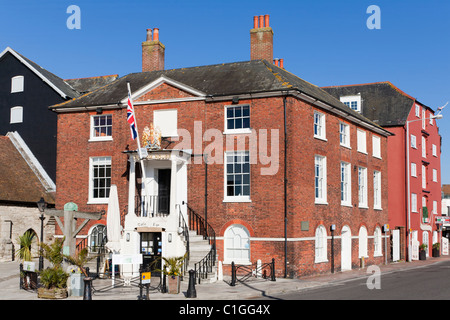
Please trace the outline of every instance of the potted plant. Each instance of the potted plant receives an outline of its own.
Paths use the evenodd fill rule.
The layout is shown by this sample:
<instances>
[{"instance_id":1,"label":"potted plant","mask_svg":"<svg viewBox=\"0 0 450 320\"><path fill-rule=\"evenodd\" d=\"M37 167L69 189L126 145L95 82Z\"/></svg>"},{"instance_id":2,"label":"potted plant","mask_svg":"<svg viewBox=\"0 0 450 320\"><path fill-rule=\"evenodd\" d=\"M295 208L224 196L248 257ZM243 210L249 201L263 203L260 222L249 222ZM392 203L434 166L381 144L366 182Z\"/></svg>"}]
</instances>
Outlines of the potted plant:
<instances>
[{"instance_id":1,"label":"potted plant","mask_svg":"<svg viewBox=\"0 0 450 320\"><path fill-rule=\"evenodd\" d=\"M432 247L432 257L440 257L440 243L434 243Z\"/></svg>"},{"instance_id":2,"label":"potted plant","mask_svg":"<svg viewBox=\"0 0 450 320\"><path fill-rule=\"evenodd\" d=\"M25 266L24 271L22 271L20 275L23 279L23 289L35 289L37 286L37 275L34 271L35 269L35 265L32 261L32 245L35 240L35 233L28 229L22 236L19 236L18 241L20 248L17 252L16 255L19 259Z\"/></svg>"},{"instance_id":3,"label":"potted plant","mask_svg":"<svg viewBox=\"0 0 450 320\"><path fill-rule=\"evenodd\" d=\"M167 276L168 280L168 293L173 294L178 294L180 291L180 276L182 272L182 269L187 253L183 256L179 257L161 257L164 262L163 270L155 269L155 271L160 272ZM156 259L152 264L158 263Z\"/></svg>"},{"instance_id":4,"label":"potted plant","mask_svg":"<svg viewBox=\"0 0 450 320\"><path fill-rule=\"evenodd\" d=\"M426 260L426 254L427 244L422 243L419 247L419 260Z\"/></svg>"},{"instance_id":5,"label":"potted plant","mask_svg":"<svg viewBox=\"0 0 450 320\"><path fill-rule=\"evenodd\" d=\"M64 258L63 251L63 240L59 240L57 239L50 245L42 243L40 245L43 250L43 256L51 263L51 267L48 267L40 272L40 281L43 287L38 288L38 298L56 299L67 298L67 280L70 275L63 270L62 262Z\"/></svg>"},{"instance_id":6,"label":"potted plant","mask_svg":"<svg viewBox=\"0 0 450 320\"><path fill-rule=\"evenodd\" d=\"M86 288L86 283L90 285L90 281L92 281L92 279L88 274L85 267L86 264L95 257L89 257L89 253L87 248L84 248L74 256L63 255L67 261L78 268L77 269L81 272L72 272L70 275L71 284L72 286L71 291L71 295L80 295L84 288L83 289L81 285L83 280ZM81 292L78 292L73 288L79 288ZM90 287L85 289L90 290Z\"/></svg>"}]
</instances>

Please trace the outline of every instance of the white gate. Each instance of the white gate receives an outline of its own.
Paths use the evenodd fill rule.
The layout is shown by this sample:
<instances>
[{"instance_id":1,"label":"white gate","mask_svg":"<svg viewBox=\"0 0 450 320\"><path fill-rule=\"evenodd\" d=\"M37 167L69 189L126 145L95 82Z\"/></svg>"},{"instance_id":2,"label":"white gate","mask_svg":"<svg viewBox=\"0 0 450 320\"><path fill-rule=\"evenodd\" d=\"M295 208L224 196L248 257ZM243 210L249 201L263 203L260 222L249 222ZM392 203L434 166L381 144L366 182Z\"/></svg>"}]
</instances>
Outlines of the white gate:
<instances>
[{"instance_id":1,"label":"white gate","mask_svg":"<svg viewBox=\"0 0 450 320\"><path fill-rule=\"evenodd\" d=\"M392 230L392 259L393 261L397 261L400 260L400 230L396 229Z\"/></svg>"}]
</instances>

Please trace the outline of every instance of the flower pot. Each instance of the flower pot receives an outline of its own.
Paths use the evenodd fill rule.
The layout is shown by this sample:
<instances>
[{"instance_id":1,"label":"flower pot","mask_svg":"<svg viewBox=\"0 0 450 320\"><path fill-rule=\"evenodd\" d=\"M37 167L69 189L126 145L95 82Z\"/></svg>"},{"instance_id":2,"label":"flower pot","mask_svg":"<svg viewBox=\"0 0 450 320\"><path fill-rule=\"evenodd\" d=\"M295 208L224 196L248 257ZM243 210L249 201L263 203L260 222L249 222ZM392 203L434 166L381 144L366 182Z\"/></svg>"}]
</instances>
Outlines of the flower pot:
<instances>
[{"instance_id":1,"label":"flower pot","mask_svg":"<svg viewBox=\"0 0 450 320\"><path fill-rule=\"evenodd\" d=\"M175 276L169 275L168 278L168 293L171 294L178 294L180 291L180 280L179 276Z\"/></svg>"},{"instance_id":2,"label":"flower pot","mask_svg":"<svg viewBox=\"0 0 450 320\"><path fill-rule=\"evenodd\" d=\"M432 257L440 257L440 250L436 248L433 248L432 251Z\"/></svg>"},{"instance_id":3,"label":"flower pot","mask_svg":"<svg viewBox=\"0 0 450 320\"><path fill-rule=\"evenodd\" d=\"M419 260L426 260L426 252L423 250L419 250Z\"/></svg>"},{"instance_id":4,"label":"flower pot","mask_svg":"<svg viewBox=\"0 0 450 320\"><path fill-rule=\"evenodd\" d=\"M49 299L62 299L67 298L68 294L67 289L65 288L51 288L49 289L41 287L42 288L38 288L38 298Z\"/></svg>"}]
</instances>

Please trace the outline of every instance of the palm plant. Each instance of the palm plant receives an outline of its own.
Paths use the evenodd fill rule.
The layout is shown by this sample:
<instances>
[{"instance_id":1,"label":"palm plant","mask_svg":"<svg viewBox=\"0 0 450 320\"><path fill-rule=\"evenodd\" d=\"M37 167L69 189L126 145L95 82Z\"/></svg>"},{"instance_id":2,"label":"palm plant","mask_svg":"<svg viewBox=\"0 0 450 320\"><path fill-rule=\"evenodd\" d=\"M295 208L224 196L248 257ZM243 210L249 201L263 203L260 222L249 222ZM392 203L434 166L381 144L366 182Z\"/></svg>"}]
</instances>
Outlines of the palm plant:
<instances>
[{"instance_id":1,"label":"palm plant","mask_svg":"<svg viewBox=\"0 0 450 320\"><path fill-rule=\"evenodd\" d=\"M32 261L32 253L31 248L32 244L35 240L35 233L30 230L28 230L21 236L19 236L18 243L20 244L20 248L16 254L16 255L20 260L25 261Z\"/></svg>"},{"instance_id":2,"label":"palm plant","mask_svg":"<svg viewBox=\"0 0 450 320\"><path fill-rule=\"evenodd\" d=\"M63 250L63 240L56 239L51 245L40 243L40 245L43 250L43 256L53 265L40 272L41 282L46 289L55 288L66 288L69 275L63 270L62 263L64 259Z\"/></svg>"},{"instance_id":3,"label":"palm plant","mask_svg":"<svg viewBox=\"0 0 450 320\"><path fill-rule=\"evenodd\" d=\"M81 251L74 256L64 255L64 256L68 262L75 266L79 267L84 276L88 277L88 275L84 266L91 260L96 257L89 257L88 254L88 249L84 247Z\"/></svg>"}]
</instances>

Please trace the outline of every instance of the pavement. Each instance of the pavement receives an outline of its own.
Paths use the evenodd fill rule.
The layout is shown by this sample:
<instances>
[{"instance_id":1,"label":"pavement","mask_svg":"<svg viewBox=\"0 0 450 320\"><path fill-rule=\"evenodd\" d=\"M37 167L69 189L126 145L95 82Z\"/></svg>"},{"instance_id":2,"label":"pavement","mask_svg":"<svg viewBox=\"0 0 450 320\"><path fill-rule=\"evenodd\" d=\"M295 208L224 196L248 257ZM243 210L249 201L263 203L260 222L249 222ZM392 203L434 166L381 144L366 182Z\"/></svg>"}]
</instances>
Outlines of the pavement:
<instances>
[{"instance_id":1,"label":"pavement","mask_svg":"<svg viewBox=\"0 0 450 320\"><path fill-rule=\"evenodd\" d=\"M154 289L151 290L149 296L151 300L239 300L256 299L320 287L365 277L372 275L372 271L366 267L343 272L339 272L303 277L298 279L278 278L274 281L259 279L253 279L242 283L237 281L236 286L230 286L230 278L224 277L224 281L217 281L213 283L203 283L195 285L196 298L187 298L188 284L187 280L181 282L180 294L161 293ZM19 262L13 262L0 262L0 300L44 300L37 297L36 291L19 289ZM93 289L92 300L137 300L141 290L135 286L120 286L110 290L112 279L95 279L93 283ZM425 260L389 263L385 265L378 265L381 274L418 268L450 260L450 256L442 256L437 258L429 257ZM83 297L69 296L66 300L83 300ZM151 288L156 287L157 283L151 282ZM145 294L145 288L142 293Z\"/></svg>"}]
</instances>

